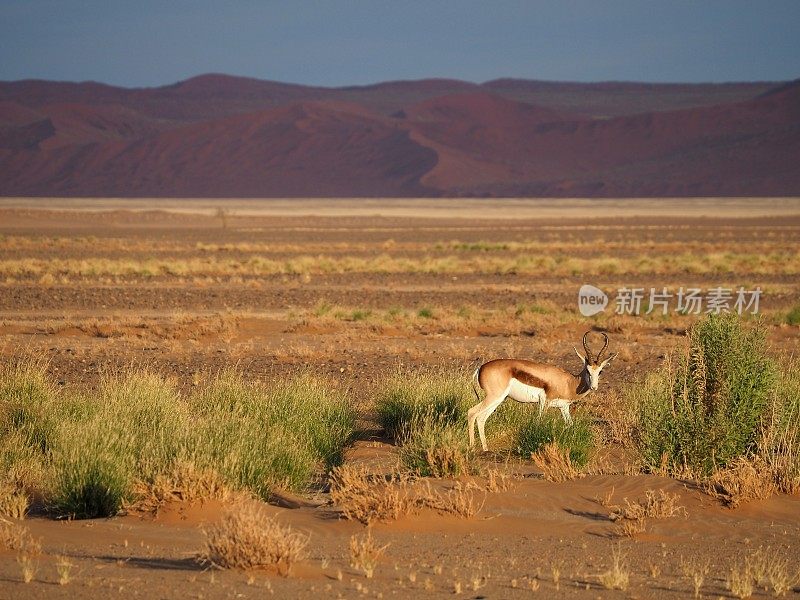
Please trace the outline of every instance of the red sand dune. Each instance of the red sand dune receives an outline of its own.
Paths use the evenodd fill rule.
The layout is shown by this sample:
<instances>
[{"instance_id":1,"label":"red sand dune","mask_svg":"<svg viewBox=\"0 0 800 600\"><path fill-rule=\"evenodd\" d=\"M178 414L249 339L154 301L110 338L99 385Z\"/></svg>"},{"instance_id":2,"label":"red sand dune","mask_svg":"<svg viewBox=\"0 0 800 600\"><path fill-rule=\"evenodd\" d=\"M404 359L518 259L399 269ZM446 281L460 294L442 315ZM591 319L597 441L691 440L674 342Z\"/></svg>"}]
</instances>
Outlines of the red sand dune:
<instances>
[{"instance_id":1,"label":"red sand dune","mask_svg":"<svg viewBox=\"0 0 800 600\"><path fill-rule=\"evenodd\" d=\"M800 84L655 85L632 83L587 84L500 80L481 85L451 80L404 81L349 88L317 88L219 75L206 75L161 88L125 89L100 84L27 81L0 83L0 195L61 196L288 197L297 196L621 196L800 195Z\"/></svg>"}]
</instances>

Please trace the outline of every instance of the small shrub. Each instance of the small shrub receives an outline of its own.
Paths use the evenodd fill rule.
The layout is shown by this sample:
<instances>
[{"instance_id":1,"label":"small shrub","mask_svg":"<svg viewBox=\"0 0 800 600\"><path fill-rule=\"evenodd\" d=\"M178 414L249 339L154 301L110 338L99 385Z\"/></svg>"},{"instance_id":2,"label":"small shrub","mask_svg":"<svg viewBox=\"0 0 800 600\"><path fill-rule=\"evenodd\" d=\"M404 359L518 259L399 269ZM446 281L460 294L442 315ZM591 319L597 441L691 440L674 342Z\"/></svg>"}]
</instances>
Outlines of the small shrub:
<instances>
[{"instance_id":1,"label":"small shrub","mask_svg":"<svg viewBox=\"0 0 800 600\"><path fill-rule=\"evenodd\" d=\"M417 317L425 319L429 319L433 318L434 315L432 309L425 307L421 308L417 313Z\"/></svg>"},{"instance_id":2,"label":"small shrub","mask_svg":"<svg viewBox=\"0 0 800 600\"><path fill-rule=\"evenodd\" d=\"M260 504L253 502L241 504L225 513L220 522L204 530L206 538L206 547L199 557L200 562L222 569L231 569L274 568L282 576L289 576L293 566L305 557L305 549L309 539L306 535L293 531L290 527L279 524L274 518L268 516Z\"/></svg>"},{"instance_id":3,"label":"small shrub","mask_svg":"<svg viewBox=\"0 0 800 600\"><path fill-rule=\"evenodd\" d=\"M527 457L540 451L548 444L556 443L560 447L568 452L570 463L578 468L584 468L589 461L593 448L594 438L589 419L580 413L574 416L572 425L565 423L561 416L545 412L541 416L537 414L531 415L518 431L517 438L517 452L521 455Z\"/></svg>"},{"instance_id":4,"label":"small shrub","mask_svg":"<svg viewBox=\"0 0 800 600\"><path fill-rule=\"evenodd\" d=\"M331 499L342 511L342 515L347 519L359 521L368 526L376 521L390 521L415 513L423 507L468 518L480 511L484 504L478 504L472 487L463 485L459 481L453 487L445 492L435 490L427 480L412 480L405 474L391 474L385 477L372 476L363 468L358 468L345 465L337 468L331 473Z\"/></svg>"},{"instance_id":5,"label":"small shrub","mask_svg":"<svg viewBox=\"0 0 800 600\"><path fill-rule=\"evenodd\" d=\"M613 506L610 517L613 520L625 519L632 520L650 518L660 519L669 518L681 514L687 517L686 508L677 504L680 498L678 494L671 494L662 490L646 490L644 499L631 502L625 497L625 506Z\"/></svg>"},{"instance_id":6,"label":"small shrub","mask_svg":"<svg viewBox=\"0 0 800 600\"><path fill-rule=\"evenodd\" d=\"M56 410L55 404L57 392L47 375L45 362L30 356L23 356L0 368L0 436L7 436L17 432L27 446L45 454L51 450L57 430Z\"/></svg>"},{"instance_id":7,"label":"small shrub","mask_svg":"<svg viewBox=\"0 0 800 600\"><path fill-rule=\"evenodd\" d=\"M644 499L631 502L625 497L623 506L610 506L611 511L608 517L613 521L618 522L618 533L629 538L645 531L647 518L661 519L668 518L681 514L688 516L685 507L678 505L679 496L660 489L657 493L653 490L646 490Z\"/></svg>"},{"instance_id":8,"label":"small shrub","mask_svg":"<svg viewBox=\"0 0 800 600\"><path fill-rule=\"evenodd\" d=\"M432 488L429 481L425 481L421 486L418 492L418 501L420 505L442 512L456 515L465 518L470 518L479 512L483 507L485 500L479 504L476 501L473 487L456 482L455 486L443 493Z\"/></svg>"},{"instance_id":9,"label":"small shrub","mask_svg":"<svg viewBox=\"0 0 800 600\"><path fill-rule=\"evenodd\" d=\"M784 362L777 383L768 414L764 419L765 425L759 444L758 456L763 460L772 476L776 489L782 493L793 494L800 491L800 361L793 359Z\"/></svg>"}]
</instances>

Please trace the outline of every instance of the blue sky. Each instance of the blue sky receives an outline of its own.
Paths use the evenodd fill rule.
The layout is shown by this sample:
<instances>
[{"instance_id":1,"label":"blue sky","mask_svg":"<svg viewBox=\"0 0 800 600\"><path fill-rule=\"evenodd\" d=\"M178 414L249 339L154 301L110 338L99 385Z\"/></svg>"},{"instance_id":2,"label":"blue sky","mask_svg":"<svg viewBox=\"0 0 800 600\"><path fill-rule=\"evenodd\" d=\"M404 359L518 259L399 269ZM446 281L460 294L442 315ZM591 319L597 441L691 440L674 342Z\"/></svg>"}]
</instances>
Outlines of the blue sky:
<instances>
[{"instance_id":1,"label":"blue sky","mask_svg":"<svg viewBox=\"0 0 800 600\"><path fill-rule=\"evenodd\" d=\"M297 83L331 86L366 84L385 80L447 77L479 82L500 77L585 81L616 80L666 82L785 80L800 77L800 0L683 0L663 1L599 0L418 2L414 1L213 1L205 0L141 1L0 0L0 80L35 78L78 81L93 80L124 86L152 86L172 83L201 73L216 72Z\"/></svg>"}]
</instances>

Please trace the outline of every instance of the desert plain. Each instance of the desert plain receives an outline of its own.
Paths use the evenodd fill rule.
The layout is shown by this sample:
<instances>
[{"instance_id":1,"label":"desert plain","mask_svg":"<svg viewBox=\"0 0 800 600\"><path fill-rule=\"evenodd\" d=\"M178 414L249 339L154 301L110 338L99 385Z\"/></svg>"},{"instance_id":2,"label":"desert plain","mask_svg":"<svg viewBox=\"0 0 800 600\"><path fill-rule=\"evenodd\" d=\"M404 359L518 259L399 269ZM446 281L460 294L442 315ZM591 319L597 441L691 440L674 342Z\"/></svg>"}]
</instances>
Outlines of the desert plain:
<instances>
[{"instance_id":1,"label":"desert plain","mask_svg":"<svg viewBox=\"0 0 800 600\"><path fill-rule=\"evenodd\" d=\"M206 531L232 506L217 498L165 502L153 511L130 509L108 519L56 519L33 503L24 520L12 520L42 544L31 581L25 583L17 551L0 548L0 598L220 598L293 597L634 598L736 597L730 578L749 561L782 565L789 597L800 591L800 495L778 494L728 507L692 479L647 472L639 465L620 417L626 389L685 347L687 331L702 315L653 308L645 297L637 314L616 314L614 296L619 289L727 288L761 291L758 313L768 332L769 353L786 358L799 354L800 329L789 316L800 302L800 203L797 199L563 200L78 200L4 198L0 203L0 360L7 364L25 354L42 358L55 386L92 394L105 376L137 368L156 373L187 393L228 367L253 380L269 382L306 372L347 393L357 411L357 437L345 451L344 464L380 477L398 470L398 447L377 422L373 403L384 381L400 373L449 371L469 380L476 366L495 357L529 358L579 371L574 351L586 330L606 333L617 358L602 374L599 390L572 407L592 420L599 439L588 467L570 481L550 481L529 457L493 450L475 455L476 472L459 478L417 478L408 485L428 485L443 492L468 489L473 505L466 516L425 506L396 518L364 523L346 518L332 497L323 471L305 491L276 492L260 510L308 537L305 554L287 577L270 569L218 569L200 561ZM614 510L647 498L650 493L671 499L671 516L647 516L640 531L624 530ZM368 531L382 551L371 577L353 564L350 542ZM578 289L591 283L612 296L604 312L589 318L578 313ZM756 598L780 594L766 581L752 589Z\"/></svg>"}]
</instances>

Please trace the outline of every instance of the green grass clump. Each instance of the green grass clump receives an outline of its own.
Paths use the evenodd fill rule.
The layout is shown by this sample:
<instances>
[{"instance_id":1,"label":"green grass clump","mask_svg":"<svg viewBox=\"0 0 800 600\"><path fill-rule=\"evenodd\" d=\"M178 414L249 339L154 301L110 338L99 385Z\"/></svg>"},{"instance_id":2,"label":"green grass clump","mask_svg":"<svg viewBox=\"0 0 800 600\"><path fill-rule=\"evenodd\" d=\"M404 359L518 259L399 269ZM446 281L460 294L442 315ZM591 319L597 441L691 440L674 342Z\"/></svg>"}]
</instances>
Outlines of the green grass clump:
<instances>
[{"instance_id":1,"label":"green grass clump","mask_svg":"<svg viewBox=\"0 0 800 600\"><path fill-rule=\"evenodd\" d=\"M231 485L253 491L266 498L274 486L299 490L307 484L317 465L321 464L327 470L342 463L345 449L353 441L355 429L355 414L346 395L311 377L300 376L273 386L246 382L239 374L228 372L220 375L200 395L197 405L204 418L204 430L200 438L207 440L205 451L197 449L198 464L216 468Z\"/></svg>"},{"instance_id":2,"label":"green grass clump","mask_svg":"<svg viewBox=\"0 0 800 600\"><path fill-rule=\"evenodd\" d=\"M423 476L446 477L456 477L472 469L473 454L468 446L466 427L467 409L476 402L469 386L469 377L462 373L435 372L419 373L398 372L379 390L376 406L379 422L389 436L401 445L400 452L401 461L410 471Z\"/></svg>"},{"instance_id":3,"label":"green grass clump","mask_svg":"<svg viewBox=\"0 0 800 600\"><path fill-rule=\"evenodd\" d=\"M346 395L328 383L304 375L269 384L251 383L238 373L224 373L191 397L183 396L172 382L142 370L103 378L98 389L91 393L57 389L49 382L44 364L24 360L0 368L0 462L7 484L42 499L43 506L55 515L79 518L114 516L127 502L136 500L136 489L174 474L176 465L190 463L218 474L224 484L267 498L276 487L298 490L305 488L321 468L327 470L342 462L344 449L354 438L355 414Z\"/></svg>"},{"instance_id":4,"label":"green grass clump","mask_svg":"<svg viewBox=\"0 0 800 600\"><path fill-rule=\"evenodd\" d=\"M4 438L17 433L24 441L25 445L44 453L48 452L53 444L57 423L54 412L57 393L55 387L46 375L45 363L32 359L23 358L8 365L0 373L0 435Z\"/></svg>"},{"instance_id":5,"label":"green grass clump","mask_svg":"<svg viewBox=\"0 0 800 600\"><path fill-rule=\"evenodd\" d=\"M735 314L710 315L690 329L688 350L675 364L669 363L661 370L628 390L629 400L636 405L638 416L638 445L645 467L653 470L666 468L671 471L688 468L702 475L707 475L741 457L755 453L761 430L761 423L769 407L775 389L777 370L775 361L766 354L766 330L759 324L745 327Z\"/></svg>"},{"instance_id":6,"label":"green grass clump","mask_svg":"<svg viewBox=\"0 0 800 600\"><path fill-rule=\"evenodd\" d=\"M427 420L433 419L443 425L465 428L467 411L475 402L473 394L469 386L469 377L462 373L433 372L421 373L399 372L391 377L378 392L376 408L379 423L390 437L398 441L407 436Z\"/></svg>"},{"instance_id":7,"label":"green grass clump","mask_svg":"<svg viewBox=\"0 0 800 600\"><path fill-rule=\"evenodd\" d=\"M797 304L787 313L786 318L786 323L793 326L800 325L800 304Z\"/></svg>"},{"instance_id":8,"label":"green grass clump","mask_svg":"<svg viewBox=\"0 0 800 600\"><path fill-rule=\"evenodd\" d=\"M547 444L555 442L562 448L569 451L570 460L575 467L582 468L586 466L590 459L594 446L594 437L591 427L591 420L580 412L575 414L571 425L566 424L560 414L551 411L540 415L536 414L530 415L517 431L517 451L521 456L528 457L537 452Z\"/></svg>"},{"instance_id":9,"label":"green grass clump","mask_svg":"<svg viewBox=\"0 0 800 600\"><path fill-rule=\"evenodd\" d=\"M462 427L458 427L444 419L430 415L418 421L413 429L409 429L403 437L403 442L399 452L402 464L417 475L435 477L457 477L475 471L474 456Z\"/></svg>"}]
</instances>

